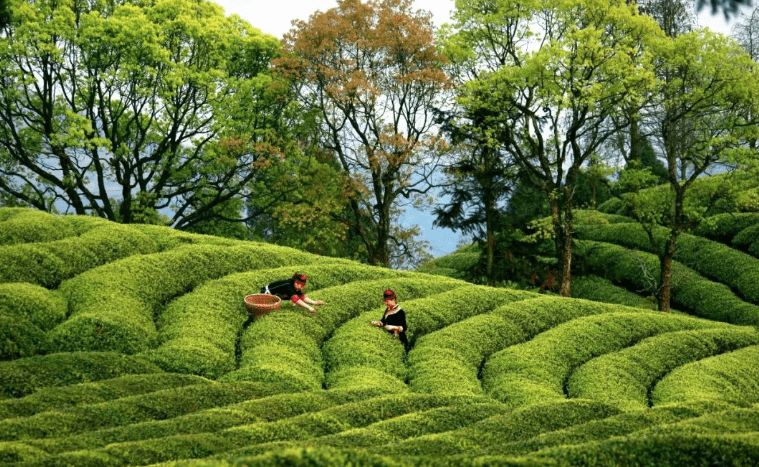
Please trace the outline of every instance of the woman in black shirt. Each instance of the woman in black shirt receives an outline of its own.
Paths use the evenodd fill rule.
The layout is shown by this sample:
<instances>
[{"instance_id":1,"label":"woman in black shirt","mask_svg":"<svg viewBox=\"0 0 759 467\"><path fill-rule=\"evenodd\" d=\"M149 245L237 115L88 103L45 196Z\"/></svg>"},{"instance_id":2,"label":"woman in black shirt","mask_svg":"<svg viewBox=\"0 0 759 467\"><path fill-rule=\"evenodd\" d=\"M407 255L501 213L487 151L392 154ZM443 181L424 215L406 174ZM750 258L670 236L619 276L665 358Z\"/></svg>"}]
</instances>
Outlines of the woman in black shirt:
<instances>
[{"instance_id":1,"label":"woman in black shirt","mask_svg":"<svg viewBox=\"0 0 759 467\"><path fill-rule=\"evenodd\" d=\"M406 335L407 327L405 313L398 304L396 295L394 291L387 289L383 295L383 299L387 307L380 321L372 321L372 325L382 327L402 342L407 350L409 345Z\"/></svg>"},{"instance_id":2,"label":"woman in black shirt","mask_svg":"<svg viewBox=\"0 0 759 467\"><path fill-rule=\"evenodd\" d=\"M311 314L316 314L316 310L311 305L321 306L325 303L321 301L315 301L307 297L303 291L306 285L307 276L296 272L292 278L273 282L268 284L261 289L261 294L269 294L277 296L283 300L290 300L294 304L306 308Z\"/></svg>"}]
</instances>

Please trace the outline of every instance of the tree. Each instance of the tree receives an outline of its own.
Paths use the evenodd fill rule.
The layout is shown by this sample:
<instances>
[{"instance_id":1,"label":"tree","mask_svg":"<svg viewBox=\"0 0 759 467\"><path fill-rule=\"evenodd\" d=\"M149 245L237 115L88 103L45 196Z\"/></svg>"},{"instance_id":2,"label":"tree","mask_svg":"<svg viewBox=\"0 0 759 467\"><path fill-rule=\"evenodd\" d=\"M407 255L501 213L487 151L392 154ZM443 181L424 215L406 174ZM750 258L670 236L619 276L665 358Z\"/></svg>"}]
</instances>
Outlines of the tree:
<instances>
[{"instance_id":1,"label":"tree","mask_svg":"<svg viewBox=\"0 0 759 467\"><path fill-rule=\"evenodd\" d=\"M641 222L660 261L656 295L660 311L670 311L671 268L679 235L705 213L688 209L688 195L696 179L713 171L748 166L758 157L756 151L745 143L756 135L756 106L759 99L759 77L757 66L739 46L724 36L705 29L671 38L665 38L655 45L658 83L650 97L652 105L644 120L655 127L659 143L665 158L670 189L668 202L662 205L661 199L650 194L644 196L639 189L645 186L650 177L644 172L628 171L626 183L638 187L626 197L634 216ZM663 242L658 242L652 232L658 223L668 227L668 234Z\"/></svg>"},{"instance_id":2,"label":"tree","mask_svg":"<svg viewBox=\"0 0 759 467\"><path fill-rule=\"evenodd\" d=\"M323 144L336 155L343 171L351 177L359 189L351 197L352 227L361 239L367 252L369 264L391 265L391 243L396 244L396 251L405 255L404 238L393 233L393 222L407 201L427 194L434 186L434 179L444 147L440 139L429 134L433 127L432 110L438 103L449 82L442 68L445 59L435 48L430 15L420 11L411 11L411 0L339 0L336 8L313 14L308 21L297 21L282 41L288 56L275 61L276 68L299 85L298 91L304 106L320 110L323 126Z\"/></svg>"},{"instance_id":3,"label":"tree","mask_svg":"<svg viewBox=\"0 0 759 467\"><path fill-rule=\"evenodd\" d=\"M657 34L658 28L650 18L635 14L635 9L621 1L536 1L516 0L497 2L475 0L461 5L454 17L455 25L460 31L454 38L474 61L501 62L497 70L480 74L464 86L459 102L471 112L487 111L492 117L486 123L492 142L510 155L533 184L543 192L549 202L556 253L560 271L560 295L570 295L573 218L573 198L579 173L604 141L614 134L614 129L605 125L619 109L624 108L652 82L653 75L645 63L644 45ZM480 58L487 54L494 58Z\"/></svg>"},{"instance_id":4,"label":"tree","mask_svg":"<svg viewBox=\"0 0 759 467\"><path fill-rule=\"evenodd\" d=\"M157 219L160 211L174 227L187 228L212 218L240 222L240 214L229 218L228 204L237 196L253 196L248 190L262 174L285 156L288 149L281 128L281 116L290 106L268 73L269 62L280 52L277 39L264 35L237 17L225 18L219 6L202 0L182 0L83 2L45 0L32 2L9 0L10 20L0 33L0 101L0 189L5 196L46 211L57 209L78 214L91 214L126 223Z\"/></svg>"},{"instance_id":5,"label":"tree","mask_svg":"<svg viewBox=\"0 0 759 467\"><path fill-rule=\"evenodd\" d=\"M434 211L436 218L432 225L461 231L465 234L474 234L474 238L484 246L485 260L485 274L487 285L493 286L495 282L494 266L495 262L496 234L501 226L499 203L505 200L512 190L513 168L505 165L505 161L494 147L474 141L461 148L462 153L455 163L445 169L451 182L442 190L442 195L449 199L447 204L437 207Z\"/></svg>"},{"instance_id":6,"label":"tree","mask_svg":"<svg viewBox=\"0 0 759 467\"><path fill-rule=\"evenodd\" d=\"M733 27L731 33L731 37L739 43L750 57L755 61L759 62L759 7L756 7L750 15L745 15L741 14L737 22Z\"/></svg>"}]
</instances>

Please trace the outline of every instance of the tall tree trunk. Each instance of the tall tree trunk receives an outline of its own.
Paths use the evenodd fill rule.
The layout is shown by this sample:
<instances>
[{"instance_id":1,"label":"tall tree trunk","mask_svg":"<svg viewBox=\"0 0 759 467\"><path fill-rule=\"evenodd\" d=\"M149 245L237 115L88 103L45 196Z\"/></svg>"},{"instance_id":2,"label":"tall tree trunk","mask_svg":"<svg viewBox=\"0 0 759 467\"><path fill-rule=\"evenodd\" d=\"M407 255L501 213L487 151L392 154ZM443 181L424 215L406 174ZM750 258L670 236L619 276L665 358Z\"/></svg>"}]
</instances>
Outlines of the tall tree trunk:
<instances>
[{"instance_id":1,"label":"tall tree trunk","mask_svg":"<svg viewBox=\"0 0 759 467\"><path fill-rule=\"evenodd\" d=\"M486 212L486 268L487 286L495 286L493 267L494 263L495 237L495 219L494 221L495 213L495 207L493 202L489 198L486 202L485 208Z\"/></svg>"},{"instance_id":2,"label":"tall tree trunk","mask_svg":"<svg viewBox=\"0 0 759 467\"><path fill-rule=\"evenodd\" d=\"M559 196L550 196L550 208L555 240L556 256L559 263L560 284L559 293L562 296L569 297L571 290L571 267L572 251L571 244L572 240L571 235L572 218L571 207L564 208L564 217L562 220Z\"/></svg>"},{"instance_id":3,"label":"tall tree trunk","mask_svg":"<svg viewBox=\"0 0 759 467\"><path fill-rule=\"evenodd\" d=\"M671 296L672 274L672 263L676 247L676 243L679 232L673 229L667 241L663 255L660 259L660 284L658 304L660 312L670 312L671 308Z\"/></svg>"}]
</instances>

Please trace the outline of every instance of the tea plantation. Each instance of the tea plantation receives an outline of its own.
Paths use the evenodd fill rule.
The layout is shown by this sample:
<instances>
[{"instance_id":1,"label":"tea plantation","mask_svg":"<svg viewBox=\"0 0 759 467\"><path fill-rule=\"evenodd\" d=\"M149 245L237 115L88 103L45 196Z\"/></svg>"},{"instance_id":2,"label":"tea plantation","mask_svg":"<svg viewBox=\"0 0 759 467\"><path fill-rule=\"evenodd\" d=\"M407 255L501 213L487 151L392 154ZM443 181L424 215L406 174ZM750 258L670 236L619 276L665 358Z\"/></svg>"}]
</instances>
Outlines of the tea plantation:
<instances>
[{"instance_id":1,"label":"tea plantation","mask_svg":"<svg viewBox=\"0 0 759 467\"><path fill-rule=\"evenodd\" d=\"M584 299L567 299L523 290L478 286L461 280L461 271L477 257L471 247L432 262L425 272L394 271L275 246L185 233L149 225L121 225L90 217L52 215L26 209L0 208L0 466L160 466L164 467L299 466L759 466L759 218L735 216L715 219L695 234L683 236L677 258L673 305L679 312L663 314L651 309L635 291L642 288L641 264L655 261L641 229L618 215L578 225L577 255L593 273L577 279L576 290ZM289 277L297 270L309 276L308 296L326 303L315 316L288 304L265 317L250 318L242 299L272 280ZM381 318L383 289L394 288L407 315L411 350L368 322Z\"/></svg>"}]
</instances>

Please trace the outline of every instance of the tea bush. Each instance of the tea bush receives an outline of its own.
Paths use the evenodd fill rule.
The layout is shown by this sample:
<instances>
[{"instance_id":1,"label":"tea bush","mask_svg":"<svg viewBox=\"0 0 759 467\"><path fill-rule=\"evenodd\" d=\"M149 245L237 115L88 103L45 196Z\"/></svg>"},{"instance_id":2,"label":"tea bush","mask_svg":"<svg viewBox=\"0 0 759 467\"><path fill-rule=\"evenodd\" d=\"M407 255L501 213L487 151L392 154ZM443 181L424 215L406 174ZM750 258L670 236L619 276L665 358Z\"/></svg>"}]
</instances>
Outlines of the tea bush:
<instances>
[{"instance_id":1,"label":"tea bush","mask_svg":"<svg viewBox=\"0 0 759 467\"><path fill-rule=\"evenodd\" d=\"M734 213L732 212L715 215L702 220L693 232L694 235L708 238L728 245L732 244L734 237L740 232L749 227L759 224L759 213Z\"/></svg>"},{"instance_id":2,"label":"tea bush","mask_svg":"<svg viewBox=\"0 0 759 467\"><path fill-rule=\"evenodd\" d=\"M509 442L495 446L491 446L488 451L493 455L506 456L518 456L540 451L548 448L602 441L609 438L625 436L657 426L669 426L680 421L692 419L708 413L717 412L732 408L732 406L726 404L695 402L697 403L671 404L640 410L633 410L604 418L587 421L558 430L542 433L529 439Z\"/></svg>"},{"instance_id":3,"label":"tea bush","mask_svg":"<svg viewBox=\"0 0 759 467\"><path fill-rule=\"evenodd\" d=\"M610 313L579 318L558 326L537 336L528 342L507 348L495 354L485 362L483 369L483 388L487 394L505 403L515 407L532 404L558 401L565 398L564 383L573 369L595 357L627 347L646 337L678 330L703 329L715 326L712 322L681 315L666 315L653 312L640 311L632 313Z\"/></svg>"},{"instance_id":4,"label":"tea bush","mask_svg":"<svg viewBox=\"0 0 759 467\"><path fill-rule=\"evenodd\" d=\"M0 421L0 440L4 441L41 438L49 438L154 420L173 418L207 408L224 406L280 392L281 388L272 385L244 382L232 384L221 384L207 380L202 383L189 385L173 389L164 390L93 404L80 405L70 410L38 413L29 417L5 419Z\"/></svg>"},{"instance_id":5,"label":"tea bush","mask_svg":"<svg viewBox=\"0 0 759 467\"><path fill-rule=\"evenodd\" d=\"M675 305L704 318L736 324L749 325L759 323L759 307L740 299L725 285L705 279L690 269L674 261L672 267L673 280L671 290L671 299ZM612 244L585 240L578 242L574 250L578 258L582 258L586 265L594 270L596 274L601 275L618 283L628 283L642 289L649 288L651 284L648 275L656 274L659 269L658 259L649 253L637 252Z\"/></svg>"},{"instance_id":6,"label":"tea bush","mask_svg":"<svg viewBox=\"0 0 759 467\"><path fill-rule=\"evenodd\" d=\"M49 346L48 338L45 332L28 320L22 317L9 315L4 313L0 313L0 360L10 360L20 358L29 357L41 353L45 353Z\"/></svg>"},{"instance_id":7,"label":"tea bush","mask_svg":"<svg viewBox=\"0 0 759 467\"><path fill-rule=\"evenodd\" d=\"M491 313L476 316L454 324L421 338L408 356L409 384L414 391L472 394L480 394L482 390L478 378L483 362L491 355L507 347L523 342L548 329L566 321L586 315L626 310L622 307L579 300L571 300L548 296L540 296L500 306ZM550 319L550 324L538 324L541 318Z\"/></svg>"},{"instance_id":8,"label":"tea bush","mask_svg":"<svg viewBox=\"0 0 759 467\"><path fill-rule=\"evenodd\" d=\"M75 230L71 228L65 217L54 215L38 210L0 207L3 213L0 217L0 245L9 245L27 243L49 242L75 235Z\"/></svg>"},{"instance_id":9,"label":"tea bush","mask_svg":"<svg viewBox=\"0 0 759 467\"><path fill-rule=\"evenodd\" d=\"M68 300L71 317L50 332L52 344L59 352L81 349L94 350L115 350L129 354L143 352L156 345L158 338L153 316L160 314L164 303L206 281L234 272L307 262L317 257L281 247L244 245L234 247L221 247L210 245L187 246L162 253L125 259L85 272L62 284L59 290Z\"/></svg>"},{"instance_id":10,"label":"tea bush","mask_svg":"<svg viewBox=\"0 0 759 467\"><path fill-rule=\"evenodd\" d=\"M602 419L618 414L618 410L597 402L577 400L570 400L551 404L533 405L490 417L466 427L445 432L408 438L402 441L377 447L368 448L367 452L392 454L394 456L415 456L434 457L463 455L472 456L489 450L496 446L514 442L527 440L538 435L594 420Z\"/></svg>"},{"instance_id":11,"label":"tea bush","mask_svg":"<svg viewBox=\"0 0 759 467\"><path fill-rule=\"evenodd\" d=\"M648 338L633 346L592 360L575 370L567 382L567 392L570 397L584 398L598 400L625 410L642 409L650 406L649 395L655 384L668 373L681 366L705 358L753 345L759 344L759 333L756 329L742 327L725 326L712 329L673 332Z\"/></svg>"},{"instance_id":12,"label":"tea bush","mask_svg":"<svg viewBox=\"0 0 759 467\"><path fill-rule=\"evenodd\" d=\"M630 291L623 287L616 285L609 280L595 275L583 276L573 275L571 285L571 294L573 298L577 298L590 300L607 303L611 303L634 307L638 307L650 309L656 309L656 302L651 298L647 298Z\"/></svg>"},{"instance_id":13,"label":"tea bush","mask_svg":"<svg viewBox=\"0 0 759 467\"><path fill-rule=\"evenodd\" d=\"M160 368L142 358L111 352L73 352L45 355L41 355L4 362L0 362L0 397L22 397L44 388L57 387L108 379L129 374L138 374L163 372Z\"/></svg>"},{"instance_id":14,"label":"tea bush","mask_svg":"<svg viewBox=\"0 0 759 467\"><path fill-rule=\"evenodd\" d=\"M65 319L67 308L65 300L58 294L37 285L26 283L6 283L0 285L0 314L26 319L35 326L44 331L51 329Z\"/></svg>"},{"instance_id":15,"label":"tea bush","mask_svg":"<svg viewBox=\"0 0 759 467\"><path fill-rule=\"evenodd\" d=\"M92 404L119 398L200 383L203 378L197 376L166 373L150 373L148 374L131 374L95 382L74 384L69 386L44 388L24 397L4 400L0 400L0 419L19 417L27 417L40 412L69 409L82 404Z\"/></svg>"},{"instance_id":16,"label":"tea bush","mask_svg":"<svg viewBox=\"0 0 759 467\"><path fill-rule=\"evenodd\" d=\"M651 398L654 405L690 400L697 400L701 399L723 401L738 405L747 406L759 402L759 346L751 346L691 363L677 368L665 376L656 386L652 392Z\"/></svg>"},{"instance_id":17,"label":"tea bush","mask_svg":"<svg viewBox=\"0 0 759 467\"><path fill-rule=\"evenodd\" d=\"M240 342L241 353L240 370L225 377L225 381L231 378L266 378L287 377L295 384L306 384L305 388L312 389L322 386L324 377L320 347L327 336L349 319L381 302L382 292L391 286L399 297L414 298L446 291L465 284L455 281L440 280L423 277L402 277L394 273L388 273L384 279L362 281L364 277L371 280L376 276L366 275L372 268L357 268L353 266L351 275L357 280L346 286L335 286L320 290L316 296L326 302L315 317L308 316L299 311L273 313L255 321L244 333ZM330 276L325 272L314 274L322 280ZM373 293L375 300L368 299L367 294Z\"/></svg>"},{"instance_id":18,"label":"tea bush","mask_svg":"<svg viewBox=\"0 0 759 467\"><path fill-rule=\"evenodd\" d=\"M91 228L80 236L70 236L54 241L0 247L0 259L11 266L0 275L0 282L29 282L49 288L57 288L60 282L95 267L132 255L153 253L157 251L157 245L146 236L131 227L118 224L106 224Z\"/></svg>"},{"instance_id":19,"label":"tea bush","mask_svg":"<svg viewBox=\"0 0 759 467\"><path fill-rule=\"evenodd\" d=\"M681 234L677 242L675 259L704 276L711 278L734 289L749 301L759 305L759 288L755 287L759 280L759 259L750 256L718 242L687 234ZM585 225L577 228L578 238L612 243L634 249L656 253L640 224L615 224L606 226L596 225ZM656 244L663 248L669 229L659 228L655 230Z\"/></svg>"}]
</instances>

